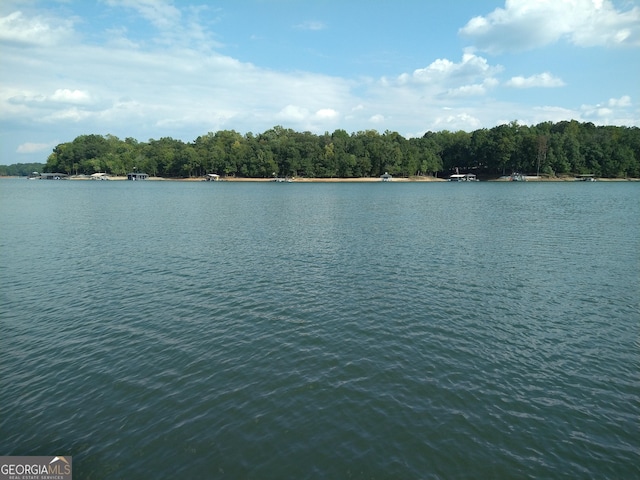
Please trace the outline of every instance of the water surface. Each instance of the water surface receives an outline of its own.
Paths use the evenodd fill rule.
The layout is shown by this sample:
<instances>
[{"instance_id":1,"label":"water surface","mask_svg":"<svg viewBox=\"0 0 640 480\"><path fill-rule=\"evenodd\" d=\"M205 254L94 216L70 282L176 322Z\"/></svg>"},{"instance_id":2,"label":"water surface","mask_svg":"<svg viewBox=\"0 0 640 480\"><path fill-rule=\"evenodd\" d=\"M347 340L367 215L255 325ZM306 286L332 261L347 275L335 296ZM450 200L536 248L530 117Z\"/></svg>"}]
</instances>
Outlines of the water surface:
<instances>
[{"instance_id":1,"label":"water surface","mask_svg":"<svg viewBox=\"0 0 640 480\"><path fill-rule=\"evenodd\" d=\"M640 351L639 320L640 185L628 183L325 184L32 181L0 180L0 328L0 454L73 455L78 478L626 478L639 477Z\"/></svg>"}]
</instances>

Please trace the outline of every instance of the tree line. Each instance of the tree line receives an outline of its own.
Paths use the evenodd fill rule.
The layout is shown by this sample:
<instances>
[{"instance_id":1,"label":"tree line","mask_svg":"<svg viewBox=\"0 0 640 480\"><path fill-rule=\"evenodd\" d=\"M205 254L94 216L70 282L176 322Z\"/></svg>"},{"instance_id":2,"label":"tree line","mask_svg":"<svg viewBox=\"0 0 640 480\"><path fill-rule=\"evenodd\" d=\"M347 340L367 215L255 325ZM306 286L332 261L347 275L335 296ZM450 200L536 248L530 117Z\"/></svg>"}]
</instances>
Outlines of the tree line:
<instances>
[{"instance_id":1,"label":"tree line","mask_svg":"<svg viewBox=\"0 0 640 480\"><path fill-rule=\"evenodd\" d=\"M27 176L35 172L41 172L45 165L42 163L16 163L18 164L6 165L0 165L0 176Z\"/></svg>"},{"instance_id":2,"label":"tree line","mask_svg":"<svg viewBox=\"0 0 640 480\"><path fill-rule=\"evenodd\" d=\"M81 135L70 142L58 144L46 160L45 171L72 174L91 174L99 172L121 175L134 171L165 177L193 177L213 173L225 176L261 178L276 176L299 176L313 178L380 176L386 172L394 176L447 175L455 171L475 173L479 175L502 175L514 172L549 175L578 174L593 174L600 177L640 177L640 129L636 127L602 126L572 120L527 126L513 122L488 129L479 129L472 132L456 131L428 132L421 138L405 138L396 132L368 130L350 134L341 129L319 135L308 132L297 132L279 125L259 134L248 133L243 135L233 130L210 132L189 142L167 137L140 142L132 138L120 139L112 135Z\"/></svg>"}]
</instances>

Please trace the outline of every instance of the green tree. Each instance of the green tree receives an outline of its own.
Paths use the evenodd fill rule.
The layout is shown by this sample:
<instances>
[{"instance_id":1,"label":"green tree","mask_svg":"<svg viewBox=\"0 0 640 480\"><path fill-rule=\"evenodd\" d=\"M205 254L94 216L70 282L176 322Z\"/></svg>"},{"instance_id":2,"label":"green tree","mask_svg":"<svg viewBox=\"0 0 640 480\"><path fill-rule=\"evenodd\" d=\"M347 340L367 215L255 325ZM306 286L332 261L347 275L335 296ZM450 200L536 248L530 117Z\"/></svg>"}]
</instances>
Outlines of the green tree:
<instances>
[{"instance_id":1,"label":"green tree","mask_svg":"<svg viewBox=\"0 0 640 480\"><path fill-rule=\"evenodd\" d=\"M544 122L534 126L521 125L516 122L471 132L457 131L428 132L421 138L406 139L396 132L387 131L383 134L370 130L350 134L341 129L319 135L308 132L296 132L278 125L258 135L249 133L244 136L233 130L210 132L188 143L168 137L141 143L130 137L123 141L112 135L80 135L70 142L62 143L55 147L42 168L44 172L81 173L107 172L122 175L132 170L145 171L152 175L176 177L199 176L208 173L254 177L267 177L273 174L314 177L329 177L378 176L387 171L393 175L408 176L427 173L451 172L457 169L480 173L503 174L509 171L540 172L549 174L590 173L603 176L640 176L640 130L636 127L598 126L573 120L554 123Z\"/></svg>"}]
</instances>

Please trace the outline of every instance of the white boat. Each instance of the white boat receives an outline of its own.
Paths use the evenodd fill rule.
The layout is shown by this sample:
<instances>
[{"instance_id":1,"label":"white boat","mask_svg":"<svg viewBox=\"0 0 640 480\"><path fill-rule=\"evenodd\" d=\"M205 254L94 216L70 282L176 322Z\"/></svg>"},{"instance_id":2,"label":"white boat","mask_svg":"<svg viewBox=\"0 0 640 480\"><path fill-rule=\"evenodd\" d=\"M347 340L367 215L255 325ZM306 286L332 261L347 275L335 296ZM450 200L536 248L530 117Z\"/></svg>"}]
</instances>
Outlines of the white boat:
<instances>
[{"instance_id":1,"label":"white boat","mask_svg":"<svg viewBox=\"0 0 640 480\"><path fill-rule=\"evenodd\" d=\"M582 175L578 175L575 179L575 181L594 182L597 180L593 174L580 174Z\"/></svg>"},{"instance_id":2,"label":"white boat","mask_svg":"<svg viewBox=\"0 0 640 480\"><path fill-rule=\"evenodd\" d=\"M473 182L478 181L476 176L477 175L468 173L466 174L452 174L449 179L448 181L457 182Z\"/></svg>"}]
</instances>

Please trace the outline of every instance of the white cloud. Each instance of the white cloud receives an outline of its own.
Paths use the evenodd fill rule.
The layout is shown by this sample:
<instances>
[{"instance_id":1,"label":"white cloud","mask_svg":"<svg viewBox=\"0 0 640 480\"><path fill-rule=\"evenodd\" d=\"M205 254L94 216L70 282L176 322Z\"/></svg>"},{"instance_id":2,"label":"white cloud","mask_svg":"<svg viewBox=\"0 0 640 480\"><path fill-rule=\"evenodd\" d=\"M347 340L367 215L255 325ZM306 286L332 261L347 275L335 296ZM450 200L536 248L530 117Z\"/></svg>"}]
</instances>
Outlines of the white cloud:
<instances>
[{"instance_id":1,"label":"white cloud","mask_svg":"<svg viewBox=\"0 0 640 480\"><path fill-rule=\"evenodd\" d=\"M458 62L443 58L438 59L423 68L417 69L410 73L404 73L393 79L383 78L368 87L367 93L370 97L370 102L378 111L383 104L385 109L382 113L387 118L399 119L418 118L424 119L425 128L435 128L439 125L443 125L447 122L436 114L436 109L452 107L464 102L466 104L480 102L500 84L496 76L503 68L499 65L491 65L485 58L466 51ZM460 117L455 119L457 124L467 124L475 122L461 121Z\"/></svg>"},{"instance_id":2,"label":"white cloud","mask_svg":"<svg viewBox=\"0 0 640 480\"><path fill-rule=\"evenodd\" d=\"M460 62L456 63L446 59L437 59L428 66L424 68L415 70L412 75L406 74L402 74L399 78L400 83L418 82L423 83L443 83L469 84L479 78L485 78L490 77L501 71L502 66L491 66L485 58L476 55L472 53L464 53Z\"/></svg>"},{"instance_id":3,"label":"white cloud","mask_svg":"<svg viewBox=\"0 0 640 480\"><path fill-rule=\"evenodd\" d=\"M562 79L558 78L547 72L535 75L528 77L519 76L513 77L504 84L507 86L517 88L523 88L544 87L548 88L555 87L561 87L565 85Z\"/></svg>"},{"instance_id":4,"label":"white cloud","mask_svg":"<svg viewBox=\"0 0 640 480\"><path fill-rule=\"evenodd\" d=\"M85 130L144 138L156 138L165 134L190 139L210 129L239 128L243 123L251 125L251 129L265 129L279 123L288 123L294 128L315 128L339 117L339 110L349 110L354 103L350 95L350 82L337 77L301 72L282 72L261 68L209 50L209 46L194 40L189 44L179 43L171 47L146 41L135 48L128 42L126 29L119 28L119 41L102 46L82 42L76 43L73 35L66 37L75 41L34 51L29 56L23 55L24 47L16 44L3 49L0 73L0 118L29 123L55 123L61 131L66 124L71 127L57 137L71 135L79 121L86 121ZM48 31L59 19L38 17L43 29ZM70 79L80 88L59 84L61 78ZM34 21L24 15L21 21L30 25Z\"/></svg>"},{"instance_id":5,"label":"white cloud","mask_svg":"<svg viewBox=\"0 0 640 480\"><path fill-rule=\"evenodd\" d=\"M91 98L88 92L82 90L60 89L56 89L52 94L48 94L40 92L28 91L14 92L6 97L6 102L13 105L19 105L31 108L41 108L49 110L60 108L64 104L83 105L88 106L91 102Z\"/></svg>"},{"instance_id":6,"label":"white cloud","mask_svg":"<svg viewBox=\"0 0 640 480\"><path fill-rule=\"evenodd\" d=\"M322 120L331 120L335 119L339 117L339 112L330 108L324 108L319 110L315 113L315 117Z\"/></svg>"},{"instance_id":7,"label":"white cloud","mask_svg":"<svg viewBox=\"0 0 640 480\"><path fill-rule=\"evenodd\" d=\"M603 104L590 105L585 104L575 108L569 108L558 106L536 106L526 109L516 106L510 107L519 113L513 117L523 124L536 124L549 121L554 122L573 119L582 122L591 122L597 125L608 125L637 126L638 122L637 113L631 112L629 108L631 104L623 106L611 104L611 100Z\"/></svg>"},{"instance_id":8,"label":"white cloud","mask_svg":"<svg viewBox=\"0 0 640 480\"><path fill-rule=\"evenodd\" d=\"M551 121L556 122L569 119L579 119L579 112L564 107L554 106L541 106L537 107L533 107L531 110L533 114L533 117L523 123L534 123L536 124L545 121Z\"/></svg>"},{"instance_id":9,"label":"white cloud","mask_svg":"<svg viewBox=\"0 0 640 480\"><path fill-rule=\"evenodd\" d=\"M473 85L467 85L459 87L455 89L451 89L447 92L447 96L452 97L464 97L484 95L486 91L485 87L481 84L475 84Z\"/></svg>"},{"instance_id":10,"label":"white cloud","mask_svg":"<svg viewBox=\"0 0 640 480\"><path fill-rule=\"evenodd\" d=\"M217 40L209 27L219 20L218 13L219 9L209 4L195 6L189 4L185 5L169 0L103 0L105 4L115 9L121 9L129 12L134 16L139 16L156 28L156 37L152 39L156 43L171 47L192 45L197 42L201 51L222 47L221 43ZM140 45L127 39L122 35L123 27L119 29L110 29L116 35L108 40L116 45L125 45L130 42L130 47L136 48Z\"/></svg>"},{"instance_id":11,"label":"white cloud","mask_svg":"<svg viewBox=\"0 0 640 480\"><path fill-rule=\"evenodd\" d=\"M626 95L624 96L623 96L618 99L613 98L609 99L608 104L611 107L627 107L631 106L631 97L627 95Z\"/></svg>"},{"instance_id":12,"label":"white cloud","mask_svg":"<svg viewBox=\"0 0 640 480\"><path fill-rule=\"evenodd\" d=\"M134 10L144 18L160 29L167 29L179 24L181 17L181 11L171 4L171 2L164 0L106 0L105 3L113 7L122 7Z\"/></svg>"},{"instance_id":13,"label":"white cloud","mask_svg":"<svg viewBox=\"0 0 640 480\"><path fill-rule=\"evenodd\" d=\"M107 39L108 44L114 48L119 49L123 49L136 50L142 47L140 43L127 38L128 31L126 27L120 26L122 27L106 29L106 33Z\"/></svg>"},{"instance_id":14,"label":"white cloud","mask_svg":"<svg viewBox=\"0 0 640 480\"><path fill-rule=\"evenodd\" d=\"M625 46L640 46L640 7L636 6L627 11L618 11L610 0L506 0L504 8L498 8L487 15L473 18L458 32L463 36L470 38L481 51L496 53L527 50L551 44L564 37L577 46L606 46L610 47Z\"/></svg>"},{"instance_id":15,"label":"white cloud","mask_svg":"<svg viewBox=\"0 0 640 480\"><path fill-rule=\"evenodd\" d=\"M628 126L637 125L638 120L633 118L631 96L625 95L617 99L613 97L606 102L594 105L584 104L580 106L580 118L586 121L591 121L596 124L619 125L626 125Z\"/></svg>"},{"instance_id":16,"label":"white cloud","mask_svg":"<svg viewBox=\"0 0 640 480\"><path fill-rule=\"evenodd\" d=\"M70 121L76 123L87 119L95 115L90 112L79 109L76 107L66 109L62 110L58 110L51 114L45 116L42 120L46 122L59 122Z\"/></svg>"},{"instance_id":17,"label":"white cloud","mask_svg":"<svg viewBox=\"0 0 640 480\"><path fill-rule=\"evenodd\" d=\"M57 142L51 143L36 143L28 142L26 143L20 144L17 148L16 152L22 154L29 154L42 152L47 151L51 149L55 146Z\"/></svg>"},{"instance_id":18,"label":"white cloud","mask_svg":"<svg viewBox=\"0 0 640 480\"><path fill-rule=\"evenodd\" d=\"M447 97L456 98L462 97L483 96L487 94L489 90L497 86L500 83L494 78L487 78L483 83L479 84L464 85L454 89L449 89L446 94Z\"/></svg>"},{"instance_id":19,"label":"white cloud","mask_svg":"<svg viewBox=\"0 0 640 480\"><path fill-rule=\"evenodd\" d=\"M38 16L29 18L25 16L22 12L16 11L4 17L0 17L0 42L14 43L35 46L40 46L55 45L71 37L73 24L72 19L59 19L55 22L50 22L46 19Z\"/></svg>"},{"instance_id":20,"label":"white cloud","mask_svg":"<svg viewBox=\"0 0 640 480\"><path fill-rule=\"evenodd\" d=\"M383 122L384 122L385 118L382 114L376 114L372 116L369 119L370 122L375 124L379 124Z\"/></svg>"},{"instance_id":21,"label":"white cloud","mask_svg":"<svg viewBox=\"0 0 640 480\"><path fill-rule=\"evenodd\" d=\"M51 97L51 100L59 102L70 103L87 103L90 99L88 92L79 90L61 89L57 89Z\"/></svg>"},{"instance_id":22,"label":"white cloud","mask_svg":"<svg viewBox=\"0 0 640 480\"><path fill-rule=\"evenodd\" d=\"M309 111L305 108L299 106L293 105L287 105L278 113L277 118L281 120L288 121L292 121L296 122L305 120L309 115Z\"/></svg>"},{"instance_id":23,"label":"white cloud","mask_svg":"<svg viewBox=\"0 0 640 480\"><path fill-rule=\"evenodd\" d=\"M479 128L481 121L472 115L467 113L460 113L456 114L451 114L444 116L439 116L434 120L434 125L438 127L454 130L463 130L470 131Z\"/></svg>"}]
</instances>

